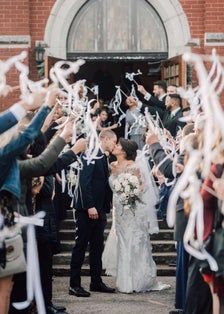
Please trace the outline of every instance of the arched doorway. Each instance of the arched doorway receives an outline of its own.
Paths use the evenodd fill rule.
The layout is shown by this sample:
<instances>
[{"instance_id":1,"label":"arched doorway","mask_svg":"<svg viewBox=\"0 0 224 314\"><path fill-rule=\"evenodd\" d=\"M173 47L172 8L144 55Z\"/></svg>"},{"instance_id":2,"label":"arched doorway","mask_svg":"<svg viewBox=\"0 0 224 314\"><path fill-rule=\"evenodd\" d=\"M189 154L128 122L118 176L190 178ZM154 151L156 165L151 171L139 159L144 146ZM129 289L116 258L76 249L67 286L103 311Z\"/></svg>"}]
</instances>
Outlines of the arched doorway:
<instances>
[{"instance_id":1,"label":"arched doorway","mask_svg":"<svg viewBox=\"0 0 224 314\"><path fill-rule=\"evenodd\" d=\"M48 55L55 57L66 59L72 59L83 58L90 61L86 65L82 67L78 78L86 78L95 82L97 68L104 71L109 72L111 78L110 82L114 81L114 85L120 85L123 79L122 76L126 72L132 72L139 68L143 73L141 80L142 84L151 89L153 81L160 78L160 61L179 54L186 50L185 45L190 38L189 25L185 14L178 0L73 0L58 0L55 4L53 8L46 27L45 37L45 41L49 47Z\"/></svg>"}]
</instances>

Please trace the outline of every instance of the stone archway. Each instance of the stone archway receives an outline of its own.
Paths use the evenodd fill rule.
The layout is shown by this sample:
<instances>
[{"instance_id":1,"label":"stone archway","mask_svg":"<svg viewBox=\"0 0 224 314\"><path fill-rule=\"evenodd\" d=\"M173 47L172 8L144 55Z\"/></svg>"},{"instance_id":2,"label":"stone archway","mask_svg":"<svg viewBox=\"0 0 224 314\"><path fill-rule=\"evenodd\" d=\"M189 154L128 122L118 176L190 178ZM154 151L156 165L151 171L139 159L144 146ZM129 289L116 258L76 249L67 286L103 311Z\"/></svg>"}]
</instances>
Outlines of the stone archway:
<instances>
[{"instance_id":1,"label":"stone archway","mask_svg":"<svg viewBox=\"0 0 224 314\"><path fill-rule=\"evenodd\" d=\"M44 41L48 46L48 55L51 56L64 59L66 58L66 44L68 32L75 15L77 14L80 9L88 0L77 0L73 1L69 0L57 0L51 11L46 25ZM156 10L162 21L166 30L168 39L169 53L169 57L172 57L181 54L186 51L185 45L191 38L189 25L187 18L179 1L177 0L145 0Z\"/></svg>"}]
</instances>

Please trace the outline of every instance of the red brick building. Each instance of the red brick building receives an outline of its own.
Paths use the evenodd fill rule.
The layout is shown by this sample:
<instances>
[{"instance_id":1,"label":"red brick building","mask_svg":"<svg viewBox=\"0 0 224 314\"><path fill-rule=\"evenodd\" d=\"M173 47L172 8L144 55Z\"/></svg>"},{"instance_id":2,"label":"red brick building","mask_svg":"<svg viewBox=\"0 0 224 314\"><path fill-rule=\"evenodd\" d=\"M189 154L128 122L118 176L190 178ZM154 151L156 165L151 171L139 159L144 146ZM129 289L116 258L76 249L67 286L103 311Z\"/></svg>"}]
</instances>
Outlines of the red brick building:
<instances>
[{"instance_id":1,"label":"red brick building","mask_svg":"<svg viewBox=\"0 0 224 314\"><path fill-rule=\"evenodd\" d=\"M35 57L35 48L39 41L46 46L46 56L62 59L75 59L79 57L85 58L87 62L83 71L83 76L94 75L94 71L102 64L109 69L116 79L120 74L119 69L128 63L134 63L145 71L143 81L158 77L158 70L161 60L168 59L182 54L190 49L195 52L208 54L214 46L220 54L224 54L224 0L169 0L63 0L0 0L0 59L5 59L26 49L29 53L28 63L30 67L30 75L32 79L38 79ZM9 105L19 97L16 92L6 99L0 99L1 110ZM17 85L17 76L15 70L11 70L8 76L8 83L13 86ZM182 84L186 84L186 77L177 78L181 67L173 74L173 79ZM55 60L50 58L48 66ZM181 75L186 75L186 70Z\"/></svg>"}]
</instances>

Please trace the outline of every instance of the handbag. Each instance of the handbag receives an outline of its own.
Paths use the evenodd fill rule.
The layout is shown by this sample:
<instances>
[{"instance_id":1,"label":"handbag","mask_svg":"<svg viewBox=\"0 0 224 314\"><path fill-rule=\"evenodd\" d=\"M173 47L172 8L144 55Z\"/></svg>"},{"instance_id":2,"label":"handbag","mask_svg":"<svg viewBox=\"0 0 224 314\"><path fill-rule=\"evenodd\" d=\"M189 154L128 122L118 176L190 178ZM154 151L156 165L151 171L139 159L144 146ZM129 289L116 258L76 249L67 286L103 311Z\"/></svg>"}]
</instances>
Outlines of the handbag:
<instances>
[{"instance_id":1,"label":"handbag","mask_svg":"<svg viewBox=\"0 0 224 314\"><path fill-rule=\"evenodd\" d=\"M26 271L26 262L23 247L23 240L21 234L17 234L13 236L8 238L5 238L4 242L4 246L5 262L0 264L0 278L1 278L19 273Z\"/></svg>"}]
</instances>

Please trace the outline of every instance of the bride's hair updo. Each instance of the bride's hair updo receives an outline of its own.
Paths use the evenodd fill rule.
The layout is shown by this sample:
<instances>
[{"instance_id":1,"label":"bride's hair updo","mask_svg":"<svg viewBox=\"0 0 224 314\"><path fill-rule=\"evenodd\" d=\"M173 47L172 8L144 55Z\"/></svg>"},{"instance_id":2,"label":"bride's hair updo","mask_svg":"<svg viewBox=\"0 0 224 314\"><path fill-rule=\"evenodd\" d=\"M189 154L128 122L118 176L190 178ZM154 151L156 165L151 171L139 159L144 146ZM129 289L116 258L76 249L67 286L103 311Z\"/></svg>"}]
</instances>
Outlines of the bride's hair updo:
<instances>
[{"instance_id":1,"label":"bride's hair updo","mask_svg":"<svg viewBox=\"0 0 224 314\"><path fill-rule=\"evenodd\" d=\"M134 141L122 138L121 139L120 137L119 142L123 150L126 154L126 158L127 160L131 160L135 161L137 154L138 146L136 142Z\"/></svg>"}]
</instances>

